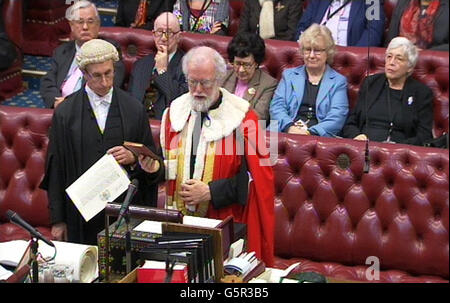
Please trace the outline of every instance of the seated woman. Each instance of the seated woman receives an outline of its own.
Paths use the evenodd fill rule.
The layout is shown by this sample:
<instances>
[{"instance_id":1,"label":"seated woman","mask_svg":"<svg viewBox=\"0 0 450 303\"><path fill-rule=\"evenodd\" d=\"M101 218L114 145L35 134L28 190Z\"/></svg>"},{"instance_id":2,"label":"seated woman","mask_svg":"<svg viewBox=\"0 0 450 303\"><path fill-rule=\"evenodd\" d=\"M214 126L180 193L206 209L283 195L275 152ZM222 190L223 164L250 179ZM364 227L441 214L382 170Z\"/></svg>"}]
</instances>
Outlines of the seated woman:
<instances>
[{"instance_id":1,"label":"seated woman","mask_svg":"<svg viewBox=\"0 0 450 303\"><path fill-rule=\"evenodd\" d=\"M323 25L314 24L301 35L299 40L300 52L306 65L284 70L282 78L277 88L270 106L271 120L278 120L279 131L290 133L333 137L340 132L345 122L348 111L347 82L346 78L330 67L335 53L335 45L329 29Z\"/></svg>"},{"instance_id":2,"label":"seated woman","mask_svg":"<svg viewBox=\"0 0 450 303\"><path fill-rule=\"evenodd\" d=\"M367 77L361 86L357 103L349 116L343 131L343 136L347 138L353 138L357 140L370 140L382 142L420 145L432 138L432 128L433 114L432 103L433 95L431 89L411 77L418 58L418 51L412 42L403 37L396 37L391 41L386 50L385 65L385 72Z\"/></svg>"},{"instance_id":3,"label":"seated woman","mask_svg":"<svg viewBox=\"0 0 450 303\"><path fill-rule=\"evenodd\" d=\"M207 33L221 35L226 35L229 21L229 0L177 0L174 6L173 12L179 19L182 31L188 32Z\"/></svg>"},{"instance_id":4,"label":"seated woman","mask_svg":"<svg viewBox=\"0 0 450 303\"><path fill-rule=\"evenodd\" d=\"M259 34L264 39L273 39L290 41L294 40L298 23L302 14L303 0L245 0L244 7L240 19L238 32L250 32Z\"/></svg>"},{"instance_id":5,"label":"seated woman","mask_svg":"<svg viewBox=\"0 0 450 303\"><path fill-rule=\"evenodd\" d=\"M408 38L414 44L421 49L427 49L449 51L449 0L399 0L394 9L391 19L388 33L386 41L386 45L395 37L400 36Z\"/></svg>"},{"instance_id":6,"label":"seated woman","mask_svg":"<svg viewBox=\"0 0 450 303\"><path fill-rule=\"evenodd\" d=\"M249 101L252 107L258 114L261 120L269 121L269 105L278 83L276 79L272 77L267 73L259 69L259 65L264 61L265 55L265 45L263 40L256 34L243 32L236 35L230 42L227 49L229 61L233 64L233 70L228 70L221 86L236 95Z\"/></svg>"}]
</instances>

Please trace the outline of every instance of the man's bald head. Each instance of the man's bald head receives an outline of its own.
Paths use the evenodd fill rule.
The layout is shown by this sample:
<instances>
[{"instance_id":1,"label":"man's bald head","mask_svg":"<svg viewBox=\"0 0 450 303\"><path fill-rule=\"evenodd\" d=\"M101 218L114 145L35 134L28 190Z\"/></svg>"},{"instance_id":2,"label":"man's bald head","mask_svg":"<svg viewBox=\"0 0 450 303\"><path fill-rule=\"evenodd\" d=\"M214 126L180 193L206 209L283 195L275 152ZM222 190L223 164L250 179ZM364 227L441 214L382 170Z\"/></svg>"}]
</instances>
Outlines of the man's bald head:
<instances>
[{"instance_id":1,"label":"man's bald head","mask_svg":"<svg viewBox=\"0 0 450 303\"><path fill-rule=\"evenodd\" d=\"M180 37L180 26L179 22L177 18L173 13L169 12L164 12L157 17L154 23L154 29L155 43L158 51L161 51L162 48L166 48L169 54L175 52L177 49Z\"/></svg>"},{"instance_id":2,"label":"man's bald head","mask_svg":"<svg viewBox=\"0 0 450 303\"><path fill-rule=\"evenodd\" d=\"M173 13L169 12L165 12L161 14L155 19L154 26L155 31L159 28L165 29L163 30L169 29L173 32L179 32L180 30L180 24L177 18Z\"/></svg>"}]
</instances>

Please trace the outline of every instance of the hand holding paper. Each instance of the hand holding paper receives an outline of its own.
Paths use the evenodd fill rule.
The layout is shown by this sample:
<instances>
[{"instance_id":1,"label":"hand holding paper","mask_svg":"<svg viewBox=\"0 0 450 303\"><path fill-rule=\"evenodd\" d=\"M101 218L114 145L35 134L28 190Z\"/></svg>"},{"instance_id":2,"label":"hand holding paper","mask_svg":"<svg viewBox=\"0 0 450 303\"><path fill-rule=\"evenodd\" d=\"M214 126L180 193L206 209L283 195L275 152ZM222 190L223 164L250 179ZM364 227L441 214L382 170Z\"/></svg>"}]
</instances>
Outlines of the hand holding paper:
<instances>
[{"instance_id":1,"label":"hand holding paper","mask_svg":"<svg viewBox=\"0 0 450 303\"><path fill-rule=\"evenodd\" d=\"M107 203L113 201L127 189L130 181L120 165L119 165L111 154L106 154L73 183L65 190L85 220L88 221L104 209Z\"/></svg>"}]
</instances>

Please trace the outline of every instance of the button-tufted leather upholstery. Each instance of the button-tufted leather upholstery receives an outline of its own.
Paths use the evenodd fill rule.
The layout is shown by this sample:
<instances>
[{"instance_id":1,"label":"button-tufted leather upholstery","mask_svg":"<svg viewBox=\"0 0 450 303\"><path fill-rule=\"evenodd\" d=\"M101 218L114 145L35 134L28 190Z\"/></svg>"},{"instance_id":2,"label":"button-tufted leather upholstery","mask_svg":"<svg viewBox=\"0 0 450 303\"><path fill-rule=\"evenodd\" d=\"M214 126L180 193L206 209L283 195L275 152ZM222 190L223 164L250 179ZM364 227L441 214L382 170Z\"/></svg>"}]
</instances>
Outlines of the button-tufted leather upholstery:
<instances>
[{"instance_id":1,"label":"button-tufted leather upholstery","mask_svg":"<svg viewBox=\"0 0 450 303\"><path fill-rule=\"evenodd\" d=\"M370 143L370 173L363 174L365 144L359 141L308 136L278 134L278 157L274 167L275 177L275 244L276 266L284 268L297 261L302 262L295 271L316 271L337 279L350 280L366 280L366 257L377 256L380 261L381 272L379 282L449 282L449 194L448 190L449 170L449 156L446 150L413 146ZM45 153L48 141L46 135L51 122L52 110L0 106L0 241L27 238L27 233L14 225L6 223L5 212L11 208L49 237L49 218L46 193L37 188L43 176ZM159 141L160 122L151 120L150 124L155 142ZM161 189L159 198L163 201L165 192Z\"/></svg>"},{"instance_id":2,"label":"button-tufted leather upholstery","mask_svg":"<svg viewBox=\"0 0 450 303\"><path fill-rule=\"evenodd\" d=\"M382 272L380 282L398 282L441 281L449 277L449 253L448 233L449 227L448 154L446 150L377 143L370 143L370 173L363 174L365 143L347 139L339 139L279 134L278 160L275 166L275 209L276 225L275 251L277 266L284 267L297 261L303 262L297 271L316 271L345 280L365 280L366 258L373 255L379 258ZM348 163L337 160L347 156Z\"/></svg>"},{"instance_id":3,"label":"button-tufted leather upholstery","mask_svg":"<svg viewBox=\"0 0 450 303\"><path fill-rule=\"evenodd\" d=\"M0 72L0 101L13 96L19 93L23 90L22 79L22 75L21 73L23 61L21 56L23 44L22 31L22 1L10 0L5 0L3 3L3 7L0 12L2 20L4 23L5 29L9 39L17 46L17 50L19 54L18 58L15 61L8 69Z\"/></svg>"},{"instance_id":4,"label":"button-tufted leather upholstery","mask_svg":"<svg viewBox=\"0 0 450 303\"><path fill-rule=\"evenodd\" d=\"M65 12L68 6L65 0L27 0L26 11L25 9L24 39L24 51L26 54L50 56L52 55L53 51L60 43L59 39L68 37L70 33L70 28L65 16Z\"/></svg>"},{"instance_id":5,"label":"button-tufted leather upholstery","mask_svg":"<svg viewBox=\"0 0 450 303\"><path fill-rule=\"evenodd\" d=\"M48 142L47 133L52 117L52 111L43 109L32 109L4 106L0 106L0 224L0 241L29 238L28 232L17 226L7 222L5 214L8 209L15 211L25 220L51 239L47 196L46 192L38 188L43 176L46 152Z\"/></svg>"},{"instance_id":6,"label":"button-tufted leather upholstery","mask_svg":"<svg viewBox=\"0 0 450 303\"><path fill-rule=\"evenodd\" d=\"M448 109L449 95L449 59L448 52L428 51L422 51L413 75L417 79L430 87L434 94L434 124L433 131L436 138L449 130L449 113ZM346 76L349 83L348 93L351 108L355 106L357 99L359 87L369 66L370 74L384 71L384 48L370 48L370 59L368 64L368 49L356 47L338 47L333 66L337 71ZM126 29L115 27L101 28L100 36L117 41L121 46L127 73L127 80L134 62L145 55L156 52L152 33L148 31L139 29ZM298 51L297 42L272 40L266 40L266 58L261 67L279 80L284 69L296 66L303 63ZM198 34L192 33L183 33L180 46L183 51L187 51L194 46L201 45L209 46L215 48L227 59L226 49L231 37Z\"/></svg>"}]
</instances>

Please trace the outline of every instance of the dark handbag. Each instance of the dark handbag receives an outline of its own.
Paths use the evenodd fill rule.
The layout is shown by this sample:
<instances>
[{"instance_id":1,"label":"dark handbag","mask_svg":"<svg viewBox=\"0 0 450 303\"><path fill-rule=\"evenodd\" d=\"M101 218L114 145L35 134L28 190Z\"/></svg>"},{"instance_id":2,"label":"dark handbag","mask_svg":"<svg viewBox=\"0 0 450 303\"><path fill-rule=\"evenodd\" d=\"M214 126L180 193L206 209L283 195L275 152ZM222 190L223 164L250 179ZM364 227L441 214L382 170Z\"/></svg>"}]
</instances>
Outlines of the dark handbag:
<instances>
[{"instance_id":1,"label":"dark handbag","mask_svg":"<svg viewBox=\"0 0 450 303\"><path fill-rule=\"evenodd\" d=\"M448 149L449 142L449 138L448 133L444 133L444 134L437 138L434 138L428 141L423 144L425 147L429 147L444 148Z\"/></svg>"}]
</instances>

